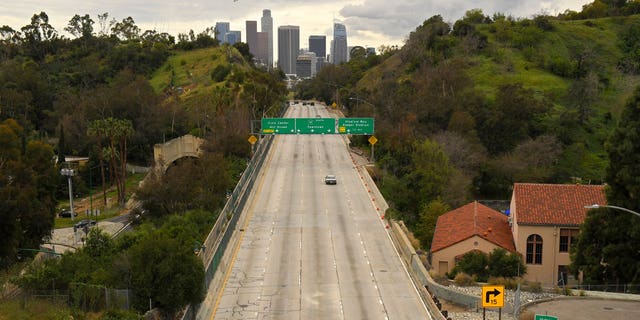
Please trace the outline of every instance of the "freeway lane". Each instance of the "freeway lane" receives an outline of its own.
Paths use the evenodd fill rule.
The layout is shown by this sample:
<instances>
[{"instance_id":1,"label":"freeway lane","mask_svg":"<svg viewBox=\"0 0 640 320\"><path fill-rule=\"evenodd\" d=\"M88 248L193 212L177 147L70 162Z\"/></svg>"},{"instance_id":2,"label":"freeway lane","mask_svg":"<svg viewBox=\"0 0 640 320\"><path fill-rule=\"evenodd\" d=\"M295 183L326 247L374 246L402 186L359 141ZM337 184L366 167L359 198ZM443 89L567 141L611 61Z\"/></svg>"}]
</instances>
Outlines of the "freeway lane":
<instances>
[{"instance_id":1,"label":"freeway lane","mask_svg":"<svg viewBox=\"0 0 640 320\"><path fill-rule=\"evenodd\" d=\"M209 319L426 319L430 318L395 251L384 227L348 153L344 137L337 135L281 135L276 138L257 184L257 192L247 204L245 213L248 220L240 246L232 263L232 271L224 286L224 291L217 298ZM288 117L330 117L324 107L293 105L288 112ZM336 174L338 185L325 185L322 180L326 174ZM238 225L245 225L242 219Z\"/></svg>"}]
</instances>

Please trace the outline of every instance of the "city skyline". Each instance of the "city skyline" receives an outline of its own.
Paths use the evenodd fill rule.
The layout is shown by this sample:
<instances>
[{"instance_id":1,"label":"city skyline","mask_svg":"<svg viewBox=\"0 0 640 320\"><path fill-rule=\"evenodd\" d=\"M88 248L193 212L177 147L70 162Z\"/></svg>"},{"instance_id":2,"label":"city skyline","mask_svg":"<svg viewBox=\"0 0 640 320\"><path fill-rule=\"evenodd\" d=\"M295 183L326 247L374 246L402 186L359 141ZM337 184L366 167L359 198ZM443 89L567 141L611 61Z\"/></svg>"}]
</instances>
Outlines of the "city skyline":
<instances>
[{"instance_id":1,"label":"city skyline","mask_svg":"<svg viewBox=\"0 0 640 320\"><path fill-rule=\"evenodd\" d=\"M307 48L309 35L325 35L328 39L332 39L334 19L346 26L350 46L356 45L378 49L381 45L402 45L409 34L427 19L437 14L442 15L445 20L452 23L461 18L470 9L480 8L487 16L499 12L519 18L528 17L537 14L547 14L556 15L568 9L580 11L583 5L593 1L576 0L541 1L525 0L481 0L472 2L460 0L452 0L445 2L430 0L400 0L391 2L380 0L341 1L333 0L321 2L306 0L297 1L273 0L259 1L233 0L214 2L197 0L188 2L174 2L150 5L143 0L116 0L106 3L88 2L73 0L58 0L50 2L25 0L18 2L0 2L0 25L7 25L16 30L29 24L32 16L43 11L49 16L50 23L60 34L71 38L63 29L75 14L81 15L89 14L96 23L94 27L98 30L98 14L109 13L109 19L120 21L128 17L132 17L141 31L150 30L165 32L177 37L179 33L188 34L191 29L197 34L214 25L216 21L229 22L232 30L237 30L246 35L245 21L261 18L263 9L271 9L273 29L283 25L300 25L301 46Z\"/></svg>"}]
</instances>

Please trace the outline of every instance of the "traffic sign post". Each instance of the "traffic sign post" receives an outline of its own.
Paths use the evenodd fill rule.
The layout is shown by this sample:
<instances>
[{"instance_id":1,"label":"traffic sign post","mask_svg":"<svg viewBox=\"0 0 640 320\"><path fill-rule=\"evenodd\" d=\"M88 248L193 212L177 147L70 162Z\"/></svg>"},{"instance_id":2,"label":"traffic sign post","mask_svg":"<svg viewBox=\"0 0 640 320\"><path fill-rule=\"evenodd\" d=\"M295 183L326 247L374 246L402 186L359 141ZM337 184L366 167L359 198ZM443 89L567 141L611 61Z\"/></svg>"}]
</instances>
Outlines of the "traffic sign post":
<instances>
[{"instance_id":1,"label":"traffic sign post","mask_svg":"<svg viewBox=\"0 0 640 320\"><path fill-rule=\"evenodd\" d=\"M305 134L335 134L335 118L296 118L295 121L296 133Z\"/></svg>"},{"instance_id":2,"label":"traffic sign post","mask_svg":"<svg viewBox=\"0 0 640 320\"><path fill-rule=\"evenodd\" d=\"M535 316L535 320L558 320L558 317L547 315L542 315L536 314Z\"/></svg>"},{"instance_id":3,"label":"traffic sign post","mask_svg":"<svg viewBox=\"0 0 640 320\"><path fill-rule=\"evenodd\" d=\"M371 136L368 140L371 146L371 160L374 161L375 161L374 152L374 146L377 142L378 140L375 136Z\"/></svg>"},{"instance_id":4,"label":"traffic sign post","mask_svg":"<svg viewBox=\"0 0 640 320\"><path fill-rule=\"evenodd\" d=\"M369 135L374 135L374 118L338 118L338 133L343 134Z\"/></svg>"},{"instance_id":5,"label":"traffic sign post","mask_svg":"<svg viewBox=\"0 0 640 320\"><path fill-rule=\"evenodd\" d=\"M492 286L482 286L481 301L483 309L483 319L485 319L486 312L486 308L499 308L499 319L501 319L501 310L504 305L504 299L505 291L503 285L496 285Z\"/></svg>"},{"instance_id":6,"label":"traffic sign post","mask_svg":"<svg viewBox=\"0 0 640 320\"><path fill-rule=\"evenodd\" d=\"M295 127L295 118L261 118L261 134L296 134Z\"/></svg>"}]
</instances>

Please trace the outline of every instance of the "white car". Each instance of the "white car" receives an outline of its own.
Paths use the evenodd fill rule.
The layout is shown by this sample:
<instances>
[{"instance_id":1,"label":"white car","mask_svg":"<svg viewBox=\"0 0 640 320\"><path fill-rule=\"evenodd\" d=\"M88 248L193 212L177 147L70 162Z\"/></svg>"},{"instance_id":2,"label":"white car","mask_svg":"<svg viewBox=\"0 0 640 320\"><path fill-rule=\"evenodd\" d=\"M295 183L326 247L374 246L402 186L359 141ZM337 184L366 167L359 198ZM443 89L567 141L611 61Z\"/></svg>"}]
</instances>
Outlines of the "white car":
<instances>
[{"instance_id":1,"label":"white car","mask_svg":"<svg viewBox=\"0 0 640 320\"><path fill-rule=\"evenodd\" d=\"M337 180L335 175L326 175L324 179L325 184L330 185L328 184L333 184L333 185L337 184Z\"/></svg>"}]
</instances>

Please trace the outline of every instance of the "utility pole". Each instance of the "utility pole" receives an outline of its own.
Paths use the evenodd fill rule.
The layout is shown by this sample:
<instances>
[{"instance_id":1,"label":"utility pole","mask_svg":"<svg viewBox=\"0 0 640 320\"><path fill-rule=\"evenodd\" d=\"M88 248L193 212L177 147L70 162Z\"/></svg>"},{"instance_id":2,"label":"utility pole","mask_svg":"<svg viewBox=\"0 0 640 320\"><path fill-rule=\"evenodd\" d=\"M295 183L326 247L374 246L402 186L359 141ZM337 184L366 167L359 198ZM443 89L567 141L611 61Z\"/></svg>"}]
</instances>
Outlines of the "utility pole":
<instances>
[{"instance_id":1,"label":"utility pole","mask_svg":"<svg viewBox=\"0 0 640 320\"><path fill-rule=\"evenodd\" d=\"M73 194L72 181L72 177L76 175L76 171L74 169L70 168L71 164L68 162L66 162L67 166L67 168L65 168L61 169L61 174L68 177L68 188L70 204L71 218L73 222L75 214L75 213L73 205Z\"/></svg>"}]
</instances>

